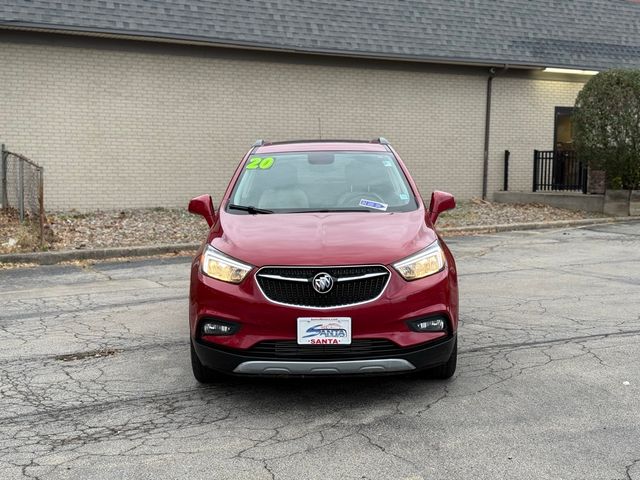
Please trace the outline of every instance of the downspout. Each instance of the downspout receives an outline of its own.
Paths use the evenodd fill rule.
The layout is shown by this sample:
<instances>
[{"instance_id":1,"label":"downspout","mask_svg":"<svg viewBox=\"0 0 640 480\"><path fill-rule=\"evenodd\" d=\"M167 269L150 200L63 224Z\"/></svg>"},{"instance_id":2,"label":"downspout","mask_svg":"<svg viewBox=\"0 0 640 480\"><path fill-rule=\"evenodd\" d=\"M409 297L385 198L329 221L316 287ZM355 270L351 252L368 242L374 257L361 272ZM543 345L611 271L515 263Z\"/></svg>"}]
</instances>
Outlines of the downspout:
<instances>
[{"instance_id":1,"label":"downspout","mask_svg":"<svg viewBox=\"0 0 640 480\"><path fill-rule=\"evenodd\" d=\"M483 201L487 199L488 181L489 153L490 133L492 97L492 90L493 80L498 74L495 68L490 68L487 83L486 105L485 120L484 152L483 165L483 176L482 197ZM499 73L503 73L508 70L509 66L505 64L503 68Z\"/></svg>"}]
</instances>

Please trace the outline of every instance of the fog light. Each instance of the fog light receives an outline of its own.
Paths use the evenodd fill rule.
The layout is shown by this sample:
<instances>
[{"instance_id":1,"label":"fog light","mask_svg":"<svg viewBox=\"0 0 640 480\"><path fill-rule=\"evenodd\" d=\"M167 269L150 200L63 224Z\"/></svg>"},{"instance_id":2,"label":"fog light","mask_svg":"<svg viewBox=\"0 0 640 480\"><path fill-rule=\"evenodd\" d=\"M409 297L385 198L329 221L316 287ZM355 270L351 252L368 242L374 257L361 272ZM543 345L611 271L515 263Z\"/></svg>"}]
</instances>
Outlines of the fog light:
<instances>
[{"instance_id":1,"label":"fog light","mask_svg":"<svg viewBox=\"0 0 640 480\"><path fill-rule=\"evenodd\" d=\"M202 335L221 336L226 336L234 334L239 328L237 324L215 320L205 320L202 324Z\"/></svg>"},{"instance_id":2,"label":"fog light","mask_svg":"<svg viewBox=\"0 0 640 480\"><path fill-rule=\"evenodd\" d=\"M420 319L409 322L410 327L415 331L422 332L430 332L445 331L447 326L446 320L442 317L435 317L433 318Z\"/></svg>"}]
</instances>

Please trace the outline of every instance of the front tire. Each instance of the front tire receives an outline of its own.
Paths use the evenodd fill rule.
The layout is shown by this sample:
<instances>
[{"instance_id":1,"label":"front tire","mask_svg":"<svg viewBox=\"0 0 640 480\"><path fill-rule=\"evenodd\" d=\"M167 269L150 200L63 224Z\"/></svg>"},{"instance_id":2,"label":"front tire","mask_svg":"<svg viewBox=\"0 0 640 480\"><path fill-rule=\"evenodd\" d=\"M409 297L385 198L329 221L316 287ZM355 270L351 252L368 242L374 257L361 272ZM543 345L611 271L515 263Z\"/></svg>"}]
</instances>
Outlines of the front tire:
<instances>
[{"instance_id":1,"label":"front tire","mask_svg":"<svg viewBox=\"0 0 640 480\"><path fill-rule=\"evenodd\" d=\"M446 363L433 368L429 369L424 372L423 376L431 379L446 380L452 377L456 371L457 363L457 340L456 338L452 352L449 358Z\"/></svg>"},{"instance_id":2,"label":"front tire","mask_svg":"<svg viewBox=\"0 0 640 480\"><path fill-rule=\"evenodd\" d=\"M203 365L198 358L193 345L193 340L190 344L191 361L192 371L195 378L199 383L206 384L223 381L224 377L224 374L211 369Z\"/></svg>"}]
</instances>

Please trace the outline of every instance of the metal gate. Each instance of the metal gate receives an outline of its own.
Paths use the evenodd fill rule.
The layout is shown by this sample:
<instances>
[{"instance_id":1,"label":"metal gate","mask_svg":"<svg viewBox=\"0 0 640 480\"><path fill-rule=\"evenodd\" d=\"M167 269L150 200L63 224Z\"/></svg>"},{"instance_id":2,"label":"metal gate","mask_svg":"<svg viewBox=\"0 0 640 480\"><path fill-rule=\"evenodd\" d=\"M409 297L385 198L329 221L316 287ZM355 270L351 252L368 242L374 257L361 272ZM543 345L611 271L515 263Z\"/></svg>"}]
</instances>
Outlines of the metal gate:
<instances>
[{"instance_id":1,"label":"metal gate","mask_svg":"<svg viewBox=\"0 0 640 480\"><path fill-rule=\"evenodd\" d=\"M570 191L587 193L587 185L588 169L586 164L578 160L574 151L544 151L534 150L533 179L533 192L542 191Z\"/></svg>"},{"instance_id":2,"label":"metal gate","mask_svg":"<svg viewBox=\"0 0 640 480\"><path fill-rule=\"evenodd\" d=\"M0 198L3 210L15 210L21 222L29 221L35 223L39 229L39 234L41 245L44 238L45 213L44 208L44 187L43 168L27 158L19 154L5 150L4 143L0 147L1 166L0 171Z\"/></svg>"}]
</instances>

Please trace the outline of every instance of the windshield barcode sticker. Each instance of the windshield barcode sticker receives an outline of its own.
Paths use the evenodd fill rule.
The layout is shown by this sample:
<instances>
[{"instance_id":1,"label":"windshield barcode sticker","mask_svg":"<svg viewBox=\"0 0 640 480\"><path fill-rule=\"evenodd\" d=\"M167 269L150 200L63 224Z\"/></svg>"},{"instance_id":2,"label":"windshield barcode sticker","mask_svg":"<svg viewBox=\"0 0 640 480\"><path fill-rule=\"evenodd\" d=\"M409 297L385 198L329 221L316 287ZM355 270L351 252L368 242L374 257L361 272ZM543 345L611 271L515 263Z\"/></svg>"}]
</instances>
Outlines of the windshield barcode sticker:
<instances>
[{"instance_id":1,"label":"windshield barcode sticker","mask_svg":"<svg viewBox=\"0 0 640 480\"><path fill-rule=\"evenodd\" d=\"M384 203L374 201L365 199L361 199L359 203L360 206L371 208L383 211L387 211L388 205Z\"/></svg>"}]
</instances>

